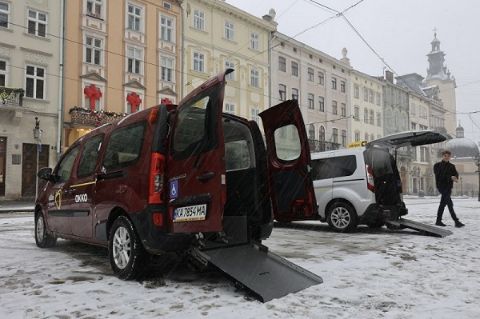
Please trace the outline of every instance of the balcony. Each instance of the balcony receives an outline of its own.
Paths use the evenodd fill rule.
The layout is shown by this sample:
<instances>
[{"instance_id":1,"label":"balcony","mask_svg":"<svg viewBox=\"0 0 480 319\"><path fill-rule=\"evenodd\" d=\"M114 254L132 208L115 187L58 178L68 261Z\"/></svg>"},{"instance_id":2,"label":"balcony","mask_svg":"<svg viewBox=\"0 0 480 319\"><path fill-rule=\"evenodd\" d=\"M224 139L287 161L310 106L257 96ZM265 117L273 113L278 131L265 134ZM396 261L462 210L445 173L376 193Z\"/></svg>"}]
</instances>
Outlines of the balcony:
<instances>
[{"instance_id":1,"label":"balcony","mask_svg":"<svg viewBox=\"0 0 480 319\"><path fill-rule=\"evenodd\" d=\"M7 107L21 107L23 106L23 102L24 90L19 88L14 88L0 87L0 108Z\"/></svg>"},{"instance_id":2,"label":"balcony","mask_svg":"<svg viewBox=\"0 0 480 319\"><path fill-rule=\"evenodd\" d=\"M319 152L339 149L341 144L337 143L323 141L317 140L310 140L309 138L308 143L309 141L310 152Z\"/></svg>"},{"instance_id":3,"label":"balcony","mask_svg":"<svg viewBox=\"0 0 480 319\"><path fill-rule=\"evenodd\" d=\"M103 111L93 111L83 108L75 107L70 109L69 113L71 117L71 124L74 126L84 126L97 127L107 123L113 123L120 120L126 116L122 113L109 112Z\"/></svg>"}]
</instances>

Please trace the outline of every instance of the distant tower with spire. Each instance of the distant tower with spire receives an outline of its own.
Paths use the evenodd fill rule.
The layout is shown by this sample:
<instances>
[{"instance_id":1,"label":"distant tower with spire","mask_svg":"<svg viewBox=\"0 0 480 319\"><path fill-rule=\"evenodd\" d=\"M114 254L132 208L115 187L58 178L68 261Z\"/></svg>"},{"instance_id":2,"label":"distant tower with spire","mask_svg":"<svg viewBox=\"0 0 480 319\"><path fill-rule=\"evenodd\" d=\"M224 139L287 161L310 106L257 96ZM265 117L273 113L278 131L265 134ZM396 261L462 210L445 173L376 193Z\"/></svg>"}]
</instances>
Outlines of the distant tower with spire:
<instances>
[{"instance_id":1,"label":"distant tower with spire","mask_svg":"<svg viewBox=\"0 0 480 319\"><path fill-rule=\"evenodd\" d=\"M456 129L456 96L455 92L456 86L455 78L451 74L451 73L445 65L445 54L440 47L440 41L437 37L437 30L435 27L434 32L434 38L431 43L431 51L427 54L429 65L425 81L427 86L437 86L439 90L438 96L443 103L444 108L446 109L445 120L445 127L448 133L455 137Z\"/></svg>"}]
</instances>

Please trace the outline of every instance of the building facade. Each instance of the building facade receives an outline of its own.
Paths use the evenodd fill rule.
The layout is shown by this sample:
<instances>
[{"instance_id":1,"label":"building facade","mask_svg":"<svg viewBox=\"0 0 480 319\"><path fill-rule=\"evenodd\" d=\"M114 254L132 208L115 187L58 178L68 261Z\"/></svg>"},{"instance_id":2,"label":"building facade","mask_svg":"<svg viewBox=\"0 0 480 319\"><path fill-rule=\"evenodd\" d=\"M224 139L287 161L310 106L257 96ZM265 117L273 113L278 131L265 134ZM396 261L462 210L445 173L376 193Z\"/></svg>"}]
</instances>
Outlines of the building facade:
<instances>
[{"instance_id":1,"label":"building facade","mask_svg":"<svg viewBox=\"0 0 480 319\"><path fill-rule=\"evenodd\" d=\"M322 52L293 39L276 31L272 41L272 87L271 104L274 105L286 100L297 99L301 109L310 143L311 151L323 151L347 146L349 141L348 128L348 119L350 115L350 104L349 95L350 85L349 80L350 66Z\"/></svg>"},{"instance_id":2,"label":"building facade","mask_svg":"<svg viewBox=\"0 0 480 319\"><path fill-rule=\"evenodd\" d=\"M258 114L269 107L270 84L269 68L270 38L272 32L276 29L275 14L273 10L262 19L241 10L223 1L209 0L187 0L183 2L184 18L184 70L183 91L185 95L210 77L231 68L235 71L227 76L227 83L224 100L224 111L230 113L254 120L259 122Z\"/></svg>"},{"instance_id":3,"label":"building facade","mask_svg":"<svg viewBox=\"0 0 480 319\"><path fill-rule=\"evenodd\" d=\"M60 126L59 119L61 78L60 63L59 59L62 41L59 37L61 30L62 1L48 0L29 1L25 0L0 0L0 198L14 199L22 197L34 197L36 192L36 172L39 167L53 166L56 162L59 149L58 133ZM34 129L37 125L39 134L34 135Z\"/></svg>"},{"instance_id":4,"label":"building facade","mask_svg":"<svg viewBox=\"0 0 480 319\"><path fill-rule=\"evenodd\" d=\"M64 146L68 146L94 127L110 121L114 121L126 114L159 104L163 101L175 103L180 99L182 54L182 13L179 1L173 0L156 1L138 0L68 0L66 5L65 36L64 101Z\"/></svg>"},{"instance_id":5,"label":"building facade","mask_svg":"<svg viewBox=\"0 0 480 319\"><path fill-rule=\"evenodd\" d=\"M370 141L382 137L384 133L384 129L383 100L383 83L377 79L356 70L352 70L351 75L351 111L352 117L348 118L349 124L350 141Z\"/></svg>"}]
</instances>

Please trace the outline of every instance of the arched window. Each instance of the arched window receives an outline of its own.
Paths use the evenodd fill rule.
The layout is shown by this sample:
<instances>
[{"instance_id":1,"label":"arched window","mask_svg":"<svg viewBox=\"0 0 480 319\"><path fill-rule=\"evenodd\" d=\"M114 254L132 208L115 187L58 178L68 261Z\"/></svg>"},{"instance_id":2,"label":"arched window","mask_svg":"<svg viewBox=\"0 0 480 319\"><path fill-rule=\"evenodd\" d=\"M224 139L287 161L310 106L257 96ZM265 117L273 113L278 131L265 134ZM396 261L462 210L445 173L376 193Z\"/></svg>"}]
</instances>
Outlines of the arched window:
<instances>
[{"instance_id":1,"label":"arched window","mask_svg":"<svg viewBox=\"0 0 480 319\"><path fill-rule=\"evenodd\" d=\"M325 140L325 128L322 126L320 126L319 135L319 140L322 142L326 141Z\"/></svg>"},{"instance_id":2,"label":"arched window","mask_svg":"<svg viewBox=\"0 0 480 319\"><path fill-rule=\"evenodd\" d=\"M310 124L309 126L308 135L310 140L314 140L315 138L315 128L313 124Z\"/></svg>"}]
</instances>

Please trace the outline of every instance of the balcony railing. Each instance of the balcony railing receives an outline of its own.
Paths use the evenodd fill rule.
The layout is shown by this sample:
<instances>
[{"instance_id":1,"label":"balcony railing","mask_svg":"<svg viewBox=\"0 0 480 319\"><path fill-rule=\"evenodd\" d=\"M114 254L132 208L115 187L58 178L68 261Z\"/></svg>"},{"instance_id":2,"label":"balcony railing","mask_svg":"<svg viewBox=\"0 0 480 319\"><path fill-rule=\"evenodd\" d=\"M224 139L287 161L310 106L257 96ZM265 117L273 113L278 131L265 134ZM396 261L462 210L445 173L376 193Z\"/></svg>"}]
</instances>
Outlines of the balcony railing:
<instances>
[{"instance_id":1,"label":"balcony railing","mask_svg":"<svg viewBox=\"0 0 480 319\"><path fill-rule=\"evenodd\" d=\"M317 140L310 140L309 138L308 142L309 141L310 152L319 152L324 151L335 150L339 149L339 148L341 144L337 143L323 141Z\"/></svg>"},{"instance_id":2,"label":"balcony railing","mask_svg":"<svg viewBox=\"0 0 480 319\"><path fill-rule=\"evenodd\" d=\"M69 113L71 116L71 124L73 125L90 126L97 127L107 123L112 123L120 120L126 116L122 113L109 112L101 111L93 111L83 108L75 107L70 109Z\"/></svg>"},{"instance_id":3,"label":"balcony railing","mask_svg":"<svg viewBox=\"0 0 480 319\"><path fill-rule=\"evenodd\" d=\"M23 102L24 90L19 88L14 88L0 87L0 107L3 106L23 106Z\"/></svg>"}]
</instances>

